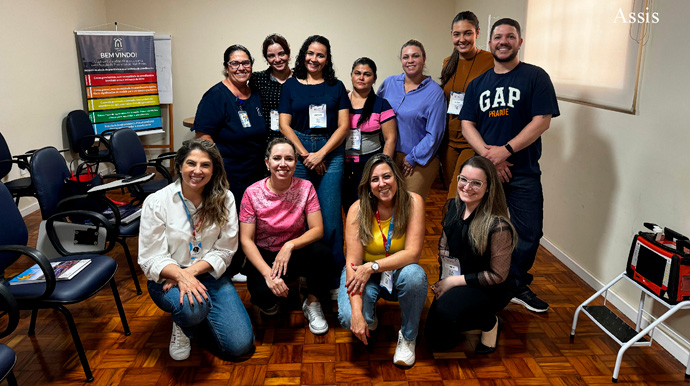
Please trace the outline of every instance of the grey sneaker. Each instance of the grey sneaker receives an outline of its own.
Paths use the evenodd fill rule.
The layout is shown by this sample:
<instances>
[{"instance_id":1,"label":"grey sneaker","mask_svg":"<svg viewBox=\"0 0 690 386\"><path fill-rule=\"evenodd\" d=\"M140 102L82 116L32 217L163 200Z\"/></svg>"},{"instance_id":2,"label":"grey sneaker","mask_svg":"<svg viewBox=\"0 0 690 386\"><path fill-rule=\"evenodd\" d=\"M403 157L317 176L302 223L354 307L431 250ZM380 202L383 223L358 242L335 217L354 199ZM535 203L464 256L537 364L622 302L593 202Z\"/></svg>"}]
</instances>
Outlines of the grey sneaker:
<instances>
[{"instance_id":1,"label":"grey sneaker","mask_svg":"<svg viewBox=\"0 0 690 386\"><path fill-rule=\"evenodd\" d=\"M549 308L549 304L545 302L537 297L537 295L528 288L530 287L524 287L526 288L510 300L513 303L523 305L524 307L533 312L540 313L547 312Z\"/></svg>"},{"instance_id":2,"label":"grey sneaker","mask_svg":"<svg viewBox=\"0 0 690 386\"><path fill-rule=\"evenodd\" d=\"M266 309L259 307L260 311L263 315L270 316L275 316L279 311L279 306L277 303L272 306Z\"/></svg>"},{"instance_id":3,"label":"grey sneaker","mask_svg":"<svg viewBox=\"0 0 690 386\"><path fill-rule=\"evenodd\" d=\"M312 333L316 335L325 334L329 330L328 324L326 320L319 302L312 302L311 305L307 305L307 300L305 300L302 307L305 317L309 323L309 327Z\"/></svg>"},{"instance_id":4,"label":"grey sneaker","mask_svg":"<svg viewBox=\"0 0 690 386\"><path fill-rule=\"evenodd\" d=\"M180 328L173 322L172 332L171 337L169 348L169 353L172 359L179 361L185 360L189 358L191 350L190 340Z\"/></svg>"},{"instance_id":5,"label":"grey sneaker","mask_svg":"<svg viewBox=\"0 0 690 386\"><path fill-rule=\"evenodd\" d=\"M395 354L393 360L394 364L402 366L413 366L416 358L415 353L416 341L407 341L403 336L400 329L398 336L398 340L396 349Z\"/></svg>"},{"instance_id":6,"label":"grey sneaker","mask_svg":"<svg viewBox=\"0 0 690 386\"><path fill-rule=\"evenodd\" d=\"M379 322L378 316L377 315L375 311L374 315L374 319L373 322L369 325L368 326L369 331L374 331L377 329Z\"/></svg>"}]
</instances>

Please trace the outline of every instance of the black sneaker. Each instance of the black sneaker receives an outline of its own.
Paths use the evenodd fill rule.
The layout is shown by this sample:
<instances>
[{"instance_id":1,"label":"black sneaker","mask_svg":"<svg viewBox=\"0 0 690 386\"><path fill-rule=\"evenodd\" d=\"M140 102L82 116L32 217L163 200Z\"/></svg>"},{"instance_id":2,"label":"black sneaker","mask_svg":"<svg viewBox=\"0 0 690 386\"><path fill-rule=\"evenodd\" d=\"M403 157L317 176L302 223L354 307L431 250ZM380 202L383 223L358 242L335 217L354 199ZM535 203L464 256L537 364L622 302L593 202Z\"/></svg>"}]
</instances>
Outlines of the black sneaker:
<instances>
[{"instance_id":1,"label":"black sneaker","mask_svg":"<svg viewBox=\"0 0 690 386\"><path fill-rule=\"evenodd\" d=\"M537 295L528 288L530 287L526 287L524 291L520 293L511 299L512 304L513 303L522 305L529 310L538 313L542 313L548 311L549 307L548 303L545 302L537 297Z\"/></svg>"}]
</instances>

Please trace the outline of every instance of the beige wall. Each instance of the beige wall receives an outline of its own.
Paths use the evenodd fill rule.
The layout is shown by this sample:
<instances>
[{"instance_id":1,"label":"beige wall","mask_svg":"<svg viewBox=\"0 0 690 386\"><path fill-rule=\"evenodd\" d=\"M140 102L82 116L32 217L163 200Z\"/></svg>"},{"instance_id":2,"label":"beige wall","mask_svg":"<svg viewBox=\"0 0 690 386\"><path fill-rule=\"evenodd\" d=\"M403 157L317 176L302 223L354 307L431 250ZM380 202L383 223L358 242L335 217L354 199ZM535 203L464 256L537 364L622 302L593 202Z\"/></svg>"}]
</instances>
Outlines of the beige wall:
<instances>
[{"instance_id":1,"label":"beige wall","mask_svg":"<svg viewBox=\"0 0 690 386\"><path fill-rule=\"evenodd\" d=\"M666 0L653 3L661 21L651 27L651 34L644 50L643 64L637 114L631 115L560 101L561 116L553 120L551 127L543 137L543 155L541 160L545 198L545 238L600 282L606 283L622 272L625 266L632 237L646 220L690 234L690 132L685 114L690 86L688 67L690 52L675 37L687 35L690 31L686 17L690 12L690 2L683 0ZM456 11L472 9L484 24L489 13L502 17L512 17L523 23L526 15L526 0L457 0ZM690 316L675 316L668 324L682 332L684 336L690 336ZM640 295L624 285L616 292L630 304L636 305ZM567 49L586 50L593 42L582 41L580 46ZM524 32L525 43L529 41L529 31Z\"/></svg>"},{"instance_id":2,"label":"beige wall","mask_svg":"<svg viewBox=\"0 0 690 386\"><path fill-rule=\"evenodd\" d=\"M105 2L101 0L75 0L61 1L39 0L0 0L0 115L2 122L0 129L14 155L27 150L51 145L60 148L67 148L63 122L68 112L75 109L83 108L83 103L77 51L73 30L105 23ZM20 207L24 208L36 202L31 198L22 198ZM11 180L20 176L16 166L9 176Z\"/></svg>"},{"instance_id":3,"label":"beige wall","mask_svg":"<svg viewBox=\"0 0 690 386\"><path fill-rule=\"evenodd\" d=\"M453 0L437 0L433 7L423 8L417 0L355 0L347 2L328 0L317 3L304 0L291 1L259 0L252 2L229 0L188 1L184 0L0 0L0 115L3 121L2 131L13 153L49 145L65 148L67 144L63 121L69 111L83 107L77 48L73 30L111 23L100 29L113 30L112 22L117 21L121 30L141 28L173 36L174 133L176 146L191 135L188 129L181 125L182 119L193 116L202 94L222 78L222 53L231 44L238 43L246 45L257 59L255 69L260 70L267 66L259 51L263 38L270 33L279 32L286 36L295 54L306 37L312 34L322 34L331 40L337 74L348 87L351 64L359 56L371 56L379 66L379 84L387 76L401 71L398 55L401 44L412 37L422 41L426 45L428 74L438 78L442 60L451 48L446 28L439 28L439 19L444 26L453 18L455 4ZM21 207L25 212L36 208L34 199L22 199ZM161 134L144 137L146 143L162 142L165 138ZM15 168L8 178L17 178L20 172Z\"/></svg>"},{"instance_id":4,"label":"beige wall","mask_svg":"<svg viewBox=\"0 0 690 386\"><path fill-rule=\"evenodd\" d=\"M342 1L327 0L319 2L303 0L290 1L260 0L252 2L221 0L188 1L184 0L156 0L146 1L124 0L106 0L106 18L110 21L118 21L172 36L175 144L179 145L183 139L192 137L189 130L181 125L182 119L194 115L199 101L204 92L222 78L222 54L229 45L238 43L246 46L255 58L255 70L262 70L268 67L261 54L261 45L266 35L275 32L283 34L290 43L294 59L305 37L314 34L324 35L330 40L337 76L350 88L349 74L352 62L360 56L369 56L378 64L379 85L387 75L402 72L398 56L401 45L412 37L423 42L427 51L427 73L438 79L443 56L451 48L446 28L439 28L439 19L444 25L452 20L455 5L453 0L434 1L434 7L423 7L418 0L392 0L376 1L364 0Z\"/></svg>"}]
</instances>

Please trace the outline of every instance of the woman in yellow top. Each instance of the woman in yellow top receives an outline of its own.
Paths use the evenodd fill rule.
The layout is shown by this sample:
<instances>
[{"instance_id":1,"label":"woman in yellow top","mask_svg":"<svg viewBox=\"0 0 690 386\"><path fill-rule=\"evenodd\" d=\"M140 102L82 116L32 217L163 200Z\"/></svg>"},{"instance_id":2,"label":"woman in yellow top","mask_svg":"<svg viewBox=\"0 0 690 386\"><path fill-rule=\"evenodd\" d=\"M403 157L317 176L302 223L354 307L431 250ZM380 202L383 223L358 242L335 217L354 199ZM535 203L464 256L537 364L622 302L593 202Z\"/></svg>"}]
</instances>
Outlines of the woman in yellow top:
<instances>
[{"instance_id":1,"label":"woman in yellow top","mask_svg":"<svg viewBox=\"0 0 690 386\"><path fill-rule=\"evenodd\" d=\"M479 49L475 44L480 31L479 22L475 14L470 11L465 11L457 14L451 23L451 36L454 47L453 54L444 60L441 76L441 84L447 101L449 101L447 113L447 129L444 141L439 149L445 181L449 181L448 199L455 198L457 187L457 178L462 164L476 154L463 136L461 130L460 122L457 118L462 106L467 85L474 79L486 71L494 67L494 59L490 52Z\"/></svg>"},{"instance_id":2,"label":"woman in yellow top","mask_svg":"<svg viewBox=\"0 0 690 386\"><path fill-rule=\"evenodd\" d=\"M419 263L424 235L424 200L420 195L406 191L404 178L392 159L384 154L376 154L365 164L361 181L358 188L359 198L349 209L346 222L345 238L347 249L346 264L341 277L341 289L338 296L339 320L343 327L351 330L365 345L370 332L377 328L378 322L375 312L375 303L381 297L390 301L399 301L402 312L402 322L395 354L393 360L396 365L411 366L415 363L415 345L420 318L427 292L427 277Z\"/></svg>"}]
</instances>

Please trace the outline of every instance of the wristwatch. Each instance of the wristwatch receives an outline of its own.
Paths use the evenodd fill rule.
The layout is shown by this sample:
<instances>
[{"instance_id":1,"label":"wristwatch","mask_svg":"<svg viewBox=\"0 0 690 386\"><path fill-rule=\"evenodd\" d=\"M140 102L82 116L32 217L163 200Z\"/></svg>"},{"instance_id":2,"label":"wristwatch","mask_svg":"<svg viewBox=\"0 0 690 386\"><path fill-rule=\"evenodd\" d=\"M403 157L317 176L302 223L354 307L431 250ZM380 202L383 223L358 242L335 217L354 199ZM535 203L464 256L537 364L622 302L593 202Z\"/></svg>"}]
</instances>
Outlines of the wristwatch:
<instances>
[{"instance_id":1,"label":"wristwatch","mask_svg":"<svg viewBox=\"0 0 690 386\"><path fill-rule=\"evenodd\" d=\"M378 262L375 261L371 263L371 267L374 272L378 272L379 268L380 268Z\"/></svg>"}]
</instances>

